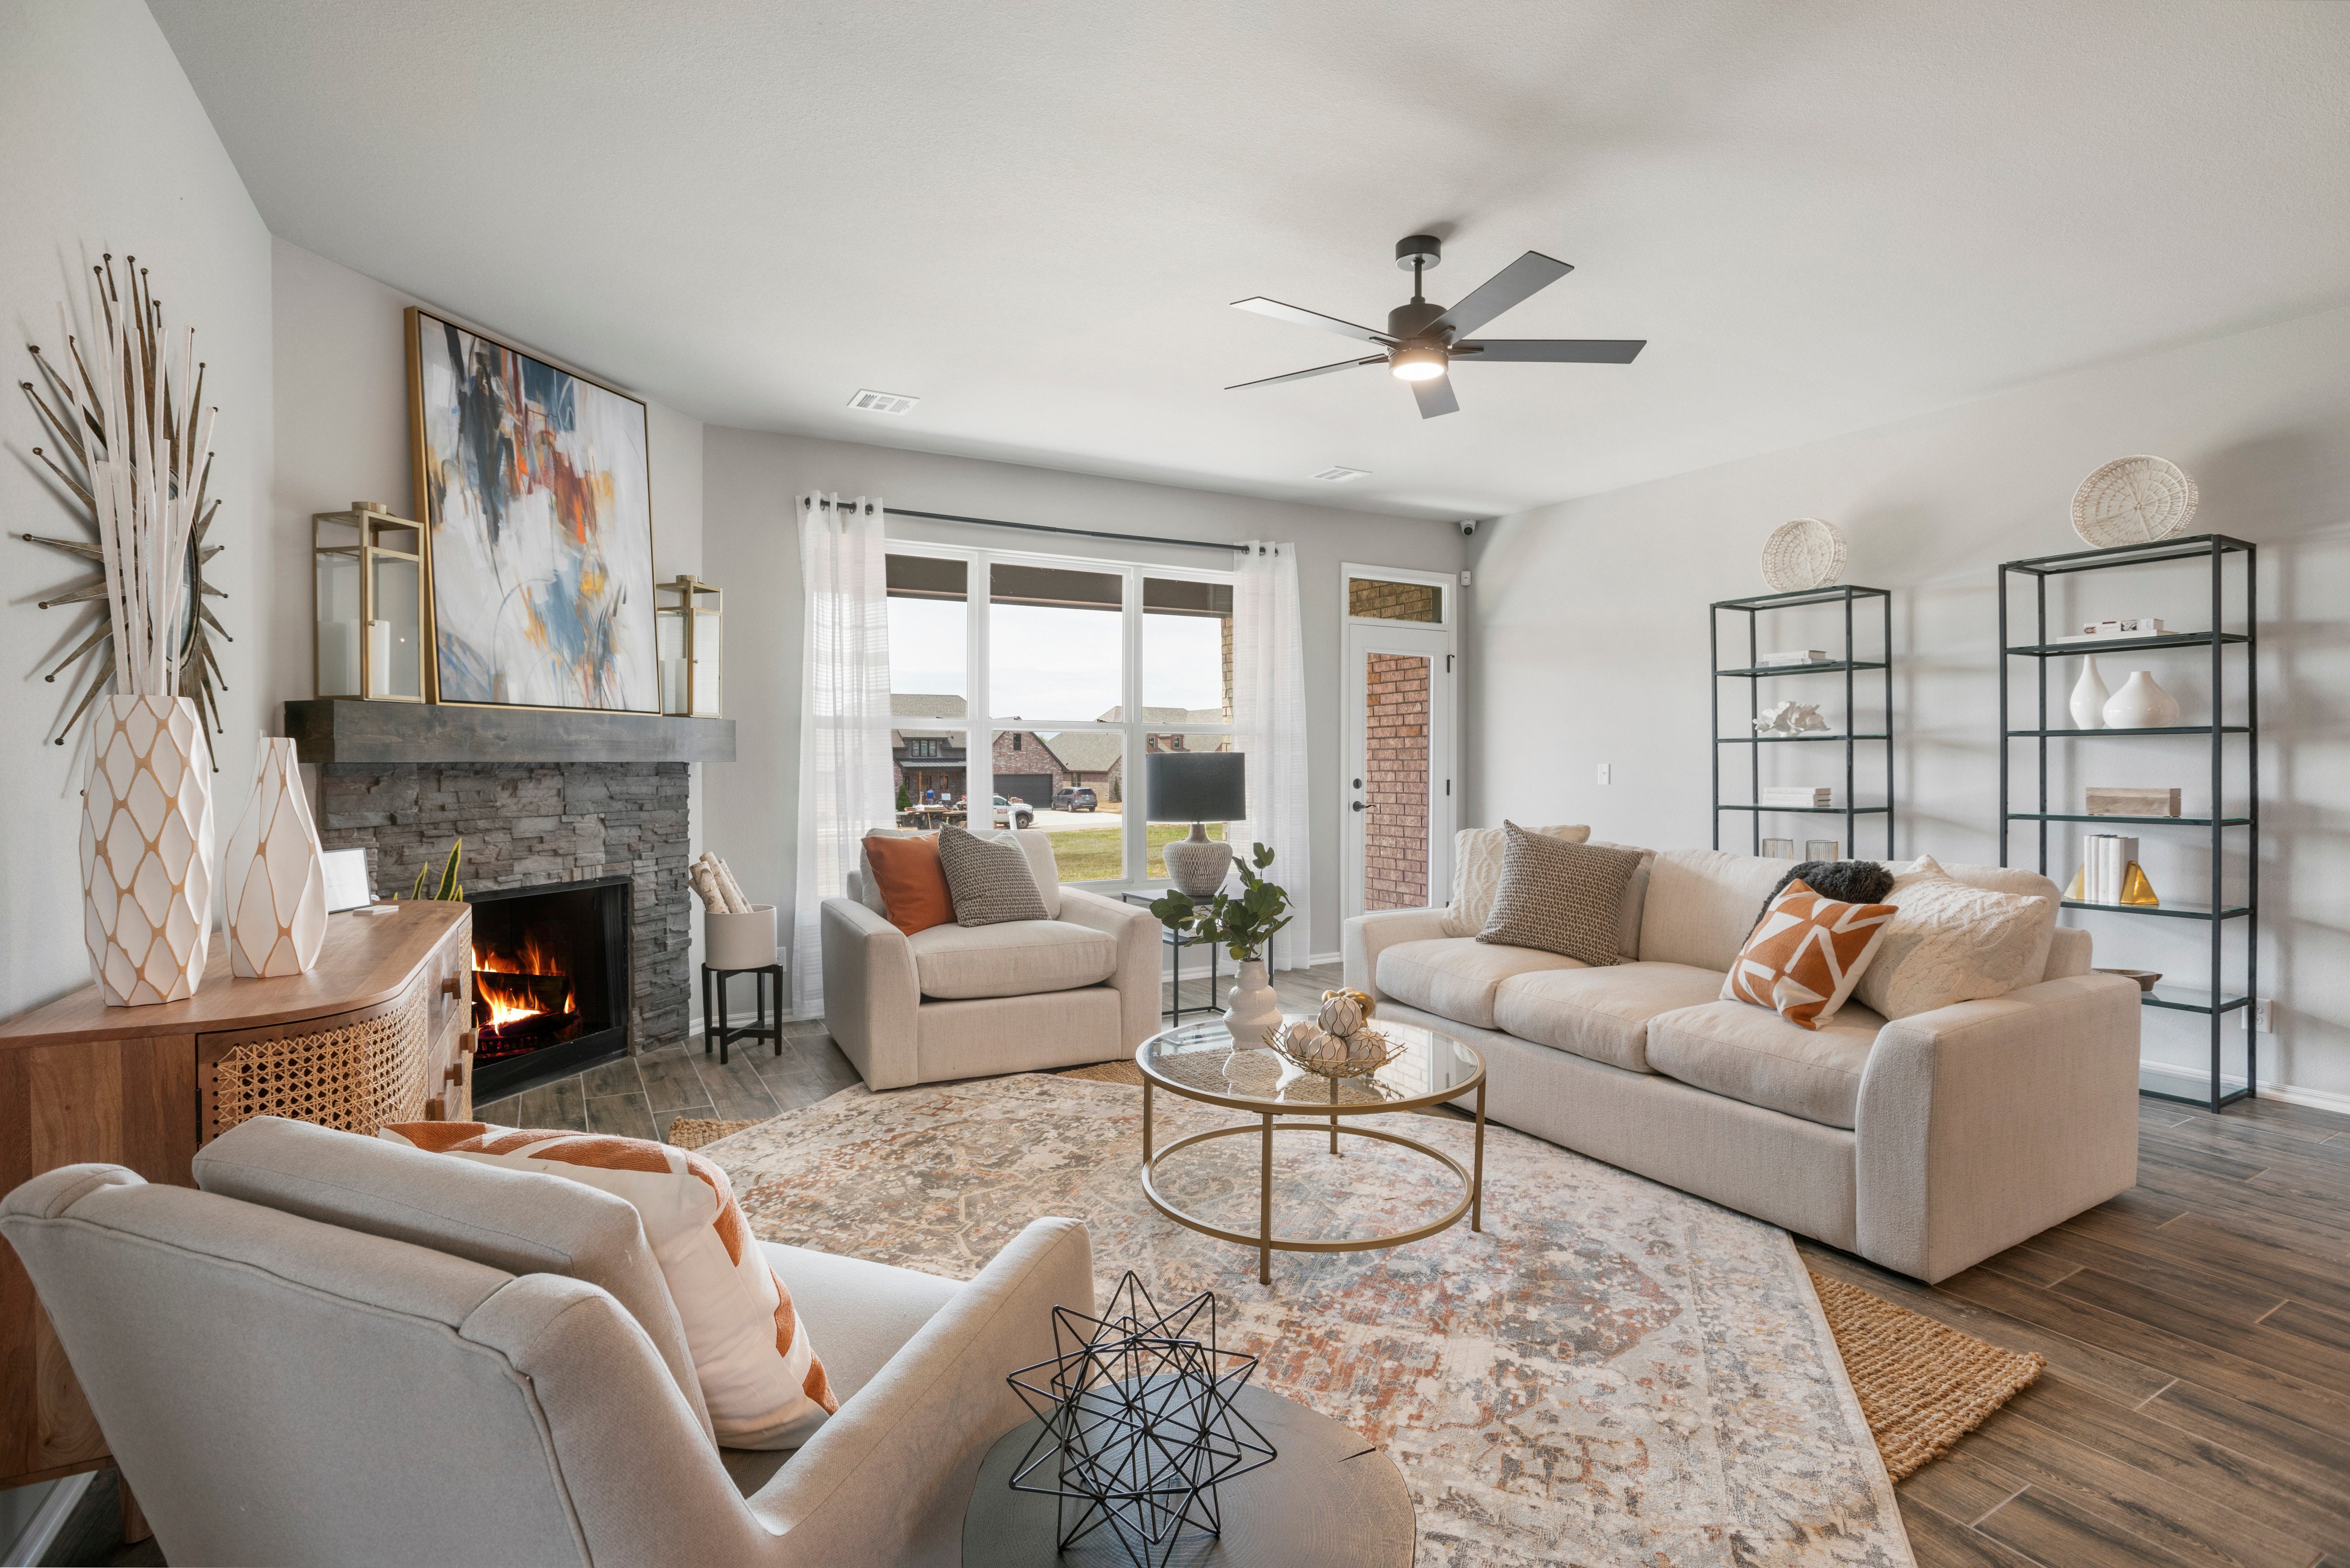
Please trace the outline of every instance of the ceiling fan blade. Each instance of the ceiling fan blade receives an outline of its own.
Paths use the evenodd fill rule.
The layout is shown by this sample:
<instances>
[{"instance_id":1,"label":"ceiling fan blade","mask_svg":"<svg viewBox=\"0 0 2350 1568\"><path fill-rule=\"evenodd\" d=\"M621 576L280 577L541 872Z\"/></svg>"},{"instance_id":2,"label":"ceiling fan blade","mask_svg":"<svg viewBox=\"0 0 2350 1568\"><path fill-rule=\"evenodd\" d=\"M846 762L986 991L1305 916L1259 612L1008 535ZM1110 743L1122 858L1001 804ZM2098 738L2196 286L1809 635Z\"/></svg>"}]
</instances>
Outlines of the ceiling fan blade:
<instances>
[{"instance_id":1,"label":"ceiling fan blade","mask_svg":"<svg viewBox=\"0 0 2350 1568\"><path fill-rule=\"evenodd\" d=\"M1347 360L1303 370L1228 386L1223 389L1241 389L1303 379L1357 367L1387 362L1383 354L1362 358Z\"/></svg>"},{"instance_id":2,"label":"ceiling fan blade","mask_svg":"<svg viewBox=\"0 0 2350 1568\"><path fill-rule=\"evenodd\" d=\"M1421 416L1425 420L1458 411L1460 407L1448 376L1409 383Z\"/></svg>"},{"instance_id":3,"label":"ceiling fan blade","mask_svg":"<svg viewBox=\"0 0 2350 1568\"><path fill-rule=\"evenodd\" d=\"M1385 333L1261 296L1234 301L1234 307L1300 325L1322 329L1383 345L1392 345L1399 340Z\"/></svg>"},{"instance_id":4,"label":"ceiling fan blade","mask_svg":"<svg viewBox=\"0 0 2350 1568\"><path fill-rule=\"evenodd\" d=\"M1529 250L1452 306L1427 328L1430 334L1448 329L1457 337L1471 333L1573 270L1570 265Z\"/></svg>"},{"instance_id":5,"label":"ceiling fan blade","mask_svg":"<svg viewBox=\"0 0 2350 1568\"><path fill-rule=\"evenodd\" d=\"M1489 339L1454 343L1450 352L1457 356L1473 356L1482 362L1502 361L1628 364L1645 346L1646 340Z\"/></svg>"}]
</instances>

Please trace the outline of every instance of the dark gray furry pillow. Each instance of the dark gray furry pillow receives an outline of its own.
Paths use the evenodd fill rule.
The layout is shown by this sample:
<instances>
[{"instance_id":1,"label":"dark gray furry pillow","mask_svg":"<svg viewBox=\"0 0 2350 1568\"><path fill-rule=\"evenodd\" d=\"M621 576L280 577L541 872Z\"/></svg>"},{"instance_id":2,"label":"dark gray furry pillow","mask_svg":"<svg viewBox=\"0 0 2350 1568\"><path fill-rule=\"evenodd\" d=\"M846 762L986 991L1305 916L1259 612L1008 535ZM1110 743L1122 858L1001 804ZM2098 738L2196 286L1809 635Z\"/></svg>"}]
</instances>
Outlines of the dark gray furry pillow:
<instances>
[{"instance_id":1,"label":"dark gray furry pillow","mask_svg":"<svg viewBox=\"0 0 2350 1568\"><path fill-rule=\"evenodd\" d=\"M1841 902L1869 904L1879 903L1890 890L1895 880L1894 873L1878 862L1865 860L1808 861L1796 864L1780 878L1764 899L1750 929L1750 933L1790 882L1800 879L1816 894Z\"/></svg>"}]
</instances>

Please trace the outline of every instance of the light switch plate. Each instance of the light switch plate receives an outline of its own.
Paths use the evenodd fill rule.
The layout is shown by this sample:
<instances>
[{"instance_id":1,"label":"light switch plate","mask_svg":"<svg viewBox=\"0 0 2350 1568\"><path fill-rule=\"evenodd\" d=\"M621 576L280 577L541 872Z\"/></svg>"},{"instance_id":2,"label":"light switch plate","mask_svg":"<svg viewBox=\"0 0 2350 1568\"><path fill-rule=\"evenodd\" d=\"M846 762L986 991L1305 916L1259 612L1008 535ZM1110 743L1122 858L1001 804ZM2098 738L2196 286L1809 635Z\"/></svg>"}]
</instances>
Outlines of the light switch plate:
<instances>
[{"instance_id":1,"label":"light switch plate","mask_svg":"<svg viewBox=\"0 0 2350 1568\"><path fill-rule=\"evenodd\" d=\"M1605 785L1611 784L1611 763L1601 763L1596 765L1596 783Z\"/></svg>"}]
</instances>

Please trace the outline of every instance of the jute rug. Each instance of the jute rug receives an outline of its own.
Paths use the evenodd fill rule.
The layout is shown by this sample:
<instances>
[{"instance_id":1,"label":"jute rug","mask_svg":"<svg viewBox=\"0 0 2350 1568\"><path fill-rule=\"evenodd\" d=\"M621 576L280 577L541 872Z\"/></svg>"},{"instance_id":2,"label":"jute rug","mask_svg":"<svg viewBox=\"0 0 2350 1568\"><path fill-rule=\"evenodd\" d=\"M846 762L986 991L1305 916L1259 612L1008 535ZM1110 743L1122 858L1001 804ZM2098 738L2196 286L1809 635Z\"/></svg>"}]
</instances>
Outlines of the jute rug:
<instances>
[{"instance_id":1,"label":"jute rug","mask_svg":"<svg viewBox=\"0 0 2350 1568\"><path fill-rule=\"evenodd\" d=\"M672 1146L687 1149L699 1149L712 1142L760 1125L760 1119L712 1119L679 1116L672 1120L668 1129L666 1141Z\"/></svg>"},{"instance_id":2,"label":"jute rug","mask_svg":"<svg viewBox=\"0 0 2350 1568\"><path fill-rule=\"evenodd\" d=\"M1409 1481L1419 1519L1419 1563L1461 1568L1637 1563L1697 1568L1805 1563L1896 1567L1912 1563L1888 1478L1803 1265L1783 1231L1512 1131L1489 1128L1484 1234L1460 1226L1403 1248L1332 1254L1276 1253L1271 1287L1257 1284L1254 1253L1179 1228L1150 1209L1137 1181L1140 1097L1102 1083L1032 1075L878 1094L857 1087L708 1146L762 1237L967 1279L1034 1217L1069 1214L1088 1222L1102 1294L1130 1267L1164 1303L1213 1289L1223 1343L1261 1356L1255 1377L1386 1446ZM1283 1138L1274 1166L1282 1233L1332 1238L1403 1229L1451 1205L1450 1173L1381 1143L1349 1139L1344 1159L1302 1133ZM1163 1168L1170 1198L1215 1223L1253 1229L1259 1156L1253 1140L1232 1137L1189 1149ZM1471 1129L1465 1122L1389 1116L1367 1119L1470 1159ZM1231 1123L1226 1112L1159 1096L1161 1137Z\"/></svg>"}]
</instances>

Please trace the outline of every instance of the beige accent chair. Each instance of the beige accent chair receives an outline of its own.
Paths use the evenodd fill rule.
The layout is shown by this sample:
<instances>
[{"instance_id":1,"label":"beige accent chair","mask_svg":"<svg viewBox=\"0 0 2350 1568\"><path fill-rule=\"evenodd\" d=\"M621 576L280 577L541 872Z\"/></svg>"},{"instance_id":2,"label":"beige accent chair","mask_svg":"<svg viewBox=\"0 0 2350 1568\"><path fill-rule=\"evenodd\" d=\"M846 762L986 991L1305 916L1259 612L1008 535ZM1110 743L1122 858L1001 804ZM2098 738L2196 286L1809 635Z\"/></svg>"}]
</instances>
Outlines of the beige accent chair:
<instances>
[{"instance_id":1,"label":"beige accent chair","mask_svg":"<svg viewBox=\"0 0 2350 1568\"><path fill-rule=\"evenodd\" d=\"M1089 1238L1077 1220L1037 1220L967 1283L769 1243L841 1405L794 1454L719 1450L708 1437L678 1324L632 1209L616 1197L548 1175L493 1168L317 1127L263 1117L223 1136L196 1157L200 1190L150 1184L120 1166L81 1164L45 1172L0 1199L0 1230L25 1264L113 1452L172 1563L750 1564L823 1568L959 1563L962 1519L984 1451L1028 1415L1004 1376L1053 1354L1052 1307L1093 1305Z\"/></svg>"},{"instance_id":2,"label":"beige accent chair","mask_svg":"<svg viewBox=\"0 0 2350 1568\"><path fill-rule=\"evenodd\" d=\"M862 876L852 872L847 896L824 899L820 918L826 1024L833 1038L872 1089L1080 1065L1128 1055L1161 1025L1162 928L1146 909L1059 882L1049 836L1040 830L1012 832L1027 856L1050 919L969 928L951 923L907 935L891 924Z\"/></svg>"},{"instance_id":3,"label":"beige accent chair","mask_svg":"<svg viewBox=\"0 0 2350 1568\"><path fill-rule=\"evenodd\" d=\"M1471 1043L1486 1059L1491 1118L1933 1282L2136 1185L2140 993L2130 980L2092 971L2089 933L2059 927L2037 984L1890 1022L1852 1001L1815 1033L1745 1002L1719 999L1724 978L1785 862L1705 849L1654 853L1633 880L1621 912L1625 961L1610 968L1454 934L1444 909L1386 911L1347 920L1342 936L1346 982L1378 998L1380 1016L1422 1024ZM1947 866L1950 876L1977 886L2060 901L2055 884L2034 873L1994 867Z\"/></svg>"}]
</instances>

